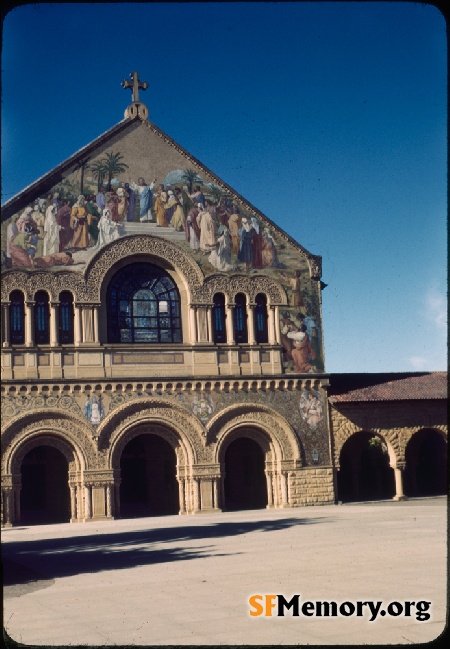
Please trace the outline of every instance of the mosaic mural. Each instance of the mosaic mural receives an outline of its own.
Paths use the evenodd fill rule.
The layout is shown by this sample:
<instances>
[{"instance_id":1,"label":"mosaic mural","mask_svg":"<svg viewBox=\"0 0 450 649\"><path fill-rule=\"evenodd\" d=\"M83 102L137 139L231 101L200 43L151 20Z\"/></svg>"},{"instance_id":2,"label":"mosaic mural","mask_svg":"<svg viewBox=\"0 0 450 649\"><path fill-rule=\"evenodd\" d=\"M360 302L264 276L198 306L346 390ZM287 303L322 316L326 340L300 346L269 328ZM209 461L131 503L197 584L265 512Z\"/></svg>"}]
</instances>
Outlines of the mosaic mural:
<instances>
[{"instance_id":1,"label":"mosaic mural","mask_svg":"<svg viewBox=\"0 0 450 649\"><path fill-rule=\"evenodd\" d=\"M160 178L154 173L152 178L148 176L149 161L135 154L126 137L117 143L117 147L79 162L73 171L2 224L2 269L47 269L51 272L62 269L81 272L101 248L122 237L146 233L166 238L191 254L206 276L219 272L269 275L284 286L289 296L289 307L281 312L280 321L285 371L316 372L324 369L321 353L320 311L317 282L311 280L308 262L270 222L258 217L231 193L219 187L200 169L195 169L182 155L172 159L181 167L171 169L166 162Z\"/></svg>"}]
</instances>

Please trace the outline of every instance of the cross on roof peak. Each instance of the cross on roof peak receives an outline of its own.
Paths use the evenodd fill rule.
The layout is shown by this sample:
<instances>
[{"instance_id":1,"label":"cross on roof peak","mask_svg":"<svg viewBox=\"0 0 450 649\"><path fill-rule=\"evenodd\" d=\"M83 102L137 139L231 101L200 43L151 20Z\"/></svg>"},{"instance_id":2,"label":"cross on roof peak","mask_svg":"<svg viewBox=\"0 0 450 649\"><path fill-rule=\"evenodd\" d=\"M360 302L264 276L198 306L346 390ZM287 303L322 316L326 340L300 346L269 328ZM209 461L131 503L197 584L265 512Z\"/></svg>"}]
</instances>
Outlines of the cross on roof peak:
<instances>
[{"instance_id":1,"label":"cross on roof peak","mask_svg":"<svg viewBox=\"0 0 450 649\"><path fill-rule=\"evenodd\" d=\"M139 89L144 90L148 89L148 83L144 81L144 82L140 81L138 72L133 72L129 74L132 81L124 80L121 85L125 88L129 88L132 89L132 102L139 102Z\"/></svg>"}]
</instances>

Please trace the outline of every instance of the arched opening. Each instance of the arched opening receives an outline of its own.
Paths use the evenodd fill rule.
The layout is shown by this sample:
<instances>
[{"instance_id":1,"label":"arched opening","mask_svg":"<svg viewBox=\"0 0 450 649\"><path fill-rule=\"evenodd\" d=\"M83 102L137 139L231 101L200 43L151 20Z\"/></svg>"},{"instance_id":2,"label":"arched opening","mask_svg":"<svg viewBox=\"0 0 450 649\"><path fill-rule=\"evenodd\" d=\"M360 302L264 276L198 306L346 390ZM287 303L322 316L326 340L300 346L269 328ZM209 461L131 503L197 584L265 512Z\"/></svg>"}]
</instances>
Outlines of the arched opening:
<instances>
[{"instance_id":1,"label":"arched opening","mask_svg":"<svg viewBox=\"0 0 450 649\"><path fill-rule=\"evenodd\" d=\"M49 303L49 297L46 291L39 291L35 294L34 317L34 338L35 344L49 344L50 340L50 333L49 320L50 316Z\"/></svg>"},{"instance_id":2,"label":"arched opening","mask_svg":"<svg viewBox=\"0 0 450 649\"><path fill-rule=\"evenodd\" d=\"M119 269L113 277L108 287L107 293L108 323L108 343L131 343L135 344L164 343L182 343L181 312L180 297L176 284L167 272L155 265L143 262L136 262Z\"/></svg>"},{"instance_id":3,"label":"arched opening","mask_svg":"<svg viewBox=\"0 0 450 649\"><path fill-rule=\"evenodd\" d=\"M73 344L74 340L74 313L73 296L71 292L67 291L60 292L59 301L59 340L60 344Z\"/></svg>"},{"instance_id":4,"label":"arched opening","mask_svg":"<svg viewBox=\"0 0 450 649\"><path fill-rule=\"evenodd\" d=\"M225 343L227 339L225 321L226 317L225 306L225 296L221 293L216 293L213 298L213 338L215 343Z\"/></svg>"},{"instance_id":5,"label":"arched opening","mask_svg":"<svg viewBox=\"0 0 450 649\"><path fill-rule=\"evenodd\" d=\"M267 299L264 294L258 294L255 299L254 320L254 325L256 340L257 343L268 343L268 326Z\"/></svg>"},{"instance_id":6,"label":"arched opening","mask_svg":"<svg viewBox=\"0 0 450 649\"><path fill-rule=\"evenodd\" d=\"M393 498L395 494L395 482L394 471L390 466L387 446L381 438L376 435L365 432L358 432L348 439L343 446L340 455L340 468L337 481L338 493L338 499L343 502L380 500Z\"/></svg>"},{"instance_id":7,"label":"arched opening","mask_svg":"<svg viewBox=\"0 0 450 649\"><path fill-rule=\"evenodd\" d=\"M175 514L179 513L179 498L178 485L176 477L176 455L171 445L157 434L141 434L132 439L123 449L120 461L121 476L120 497L120 514L122 518L129 518Z\"/></svg>"},{"instance_id":8,"label":"arched opening","mask_svg":"<svg viewBox=\"0 0 450 649\"><path fill-rule=\"evenodd\" d=\"M406 496L413 497L443 495L447 494L447 443L438 431L424 429L413 435L406 448L405 457L406 462L404 476L404 490Z\"/></svg>"},{"instance_id":9,"label":"arched opening","mask_svg":"<svg viewBox=\"0 0 450 649\"><path fill-rule=\"evenodd\" d=\"M52 446L40 445L29 451L25 456L21 464L21 472L22 484L20 498L21 524L40 524L64 522L70 522L70 497L68 467L68 462L62 452Z\"/></svg>"},{"instance_id":10,"label":"arched opening","mask_svg":"<svg viewBox=\"0 0 450 649\"><path fill-rule=\"evenodd\" d=\"M238 343L248 343L247 317L247 305L246 296L240 292L235 298L234 319L234 329L235 341Z\"/></svg>"},{"instance_id":11,"label":"arched opening","mask_svg":"<svg viewBox=\"0 0 450 649\"><path fill-rule=\"evenodd\" d=\"M9 319L10 329L10 338L12 344L24 344L25 338L25 331L24 320L25 316L24 307L24 296L22 292L18 290L11 292L10 299Z\"/></svg>"},{"instance_id":12,"label":"arched opening","mask_svg":"<svg viewBox=\"0 0 450 649\"><path fill-rule=\"evenodd\" d=\"M265 508L268 504L266 479L265 474L265 458L263 450L257 442L247 437L243 436L231 442L225 452L224 509L229 511Z\"/></svg>"}]
</instances>

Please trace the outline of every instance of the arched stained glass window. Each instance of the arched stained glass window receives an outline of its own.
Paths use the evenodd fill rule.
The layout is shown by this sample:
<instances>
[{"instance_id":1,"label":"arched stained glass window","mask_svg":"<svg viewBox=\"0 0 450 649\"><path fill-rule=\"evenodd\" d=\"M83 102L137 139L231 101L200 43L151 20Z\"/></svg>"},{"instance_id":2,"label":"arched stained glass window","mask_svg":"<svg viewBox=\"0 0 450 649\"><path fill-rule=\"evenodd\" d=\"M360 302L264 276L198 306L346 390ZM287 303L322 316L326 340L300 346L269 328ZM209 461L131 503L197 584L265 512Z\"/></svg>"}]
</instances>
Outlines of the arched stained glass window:
<instances>
[{"instance_id":1,"label":"arched stained glass window","mask_svg":"<svg viewBox=\"0 0 450 649\"><path fill-rule=\"evenodd\" d=\"M235 299L234 318L235 341L238 343L248 343L247 320L246 297L244 294L237 294Z\"/></svg>"},{"instance_id":2,"label":"arched stained glass window","mask_svg":"<svg viewBox=\"0 0 450 649\"><path fill-rule=\"evenodd\" d=\"M267 307L267 297L263 294L258 294L255 301L256 305L254 309L254 315L255 331L256 339L257 343L268 343L268 328L267 324L268 320Z\"/></svg>"},{"instance_id":3,"label":"arched stained glass window","mask_svg":"<svg viewBox=\"0 0 450 649\"><path fill-rule=\"evenodd\" d=\"M109 285L107 293L108 315L108 343L178 343L182 342L180 298L176 285L170 276L162 268L141 261L127 266L117 272L113 277Z\"/></svg>"},{"instance_id":4,"label":"arched stained glass window","mask_svg":"<svg viewBox=\"0 0 450 649\"><path fill-rule=\"evenodd\" d=\"M10 338L12 344L24 344L25 337L24 314L25 316L24 307L24 294L20 291L13 291L10 295L10 308L9 312L10 322Z\"/></svg>"},{"instance_id":5,"label":"arched stained glass window","mask_svg":"<svg viewBox=\"0 0 450 649\"><path fill-rule=\"evenodd\" d=\"M225 306L225 298L223 294L219 293L214 295L213 302L213 319L214 341L216 343L225 343L227 339L226 332L225 317L226 319Z\"/></svg>"},{"instance_id":6,"label":"arched stained glass window","mask_svg":"<svg viewBox=\"0 0 450 649\"><path fill-rule=\"evenodd\" d=\"M67 291L62 291L59 297L59 340L60 344L73 344L74 340L74 309L72 292Z\"/></svg>"},{"instance_id":7,"label":"arched stained glass window","mask_svg":"<svg viewBox=\"0 0 450 649\"><path fill-rule=\"evenodd\" d=\"M35 344L49 344L50 337L49 324L49 295L44 291L39 291L35 294L34 317L34 324Z\"/></svg>"}]
</instances>

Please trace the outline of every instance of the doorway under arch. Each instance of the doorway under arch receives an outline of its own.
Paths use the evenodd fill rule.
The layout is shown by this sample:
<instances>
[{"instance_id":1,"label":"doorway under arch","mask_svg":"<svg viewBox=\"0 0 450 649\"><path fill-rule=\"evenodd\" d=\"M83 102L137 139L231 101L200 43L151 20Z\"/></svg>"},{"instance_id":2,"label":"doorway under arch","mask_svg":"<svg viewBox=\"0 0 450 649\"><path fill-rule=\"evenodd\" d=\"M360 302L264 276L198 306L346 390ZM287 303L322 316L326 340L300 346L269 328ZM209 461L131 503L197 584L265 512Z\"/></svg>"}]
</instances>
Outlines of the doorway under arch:
<instances>
[{"instance_id":1,"label":"doorway under arch","mask_svg":"<svg viewBox=\"0 0 450 649\"><path fill-rule=\"evenodd\" d=\"M144 433L135 437L127 443L122 452L120 462L121 475L120 496L120 517L125 518L179 514L179 492L176 474L176 455L174 450L168 442L158 435L149 433Z\"/></svg>"},{"instance_id":2,"label":"doorway under arch","mask_svg":"<svg viewBox=\"0 0 450 649\"><path fill-rule=\"evenodd\" d=\"M63 453L52 446L40 445L29 451L24 457L21 464L21 477L22 483L20 497L20 522L28 525L70 522L70 504L69 469L67 460Z\"/></svg>"},{"instance_id":3,"label":"doorway under arch","mask_svg":"<svg viewBox=\"0 0 450 649\"><path fill-rule=\"evenodd\" d=\"M447 443L438 431L423 429L413 435L406 448L405 456L404 489L406 496L411 497L445 495L447 491Z\"/></svg>"},{"instance_id":4,"label":"doorway under arch","mask_svg":"<svg viewBox=\"0 0 450 649\"><path fill-rule=\"evenodd\" d=\"M268 504L267 487L265 472L265 456L262 448L257 442L250 438L244 436L236 439L230 443L225 453L224 509L228 511L244 510L265 508Z\"/></svg>"},{"instance_id":5,"label":"doorway under arch","mask_svg":"<svg viewBox=\"0 0 450 649\"><path fill-rule=\"evenodd\" d=\"M337 479L338 499L342 502L352 502L390 499L395 496L395 482L394 471L390 466L388 452L384 442L379 436L366 432L358 432L351 436L342 447L340 455L340 468Z\"/></svg>"}]
</instances>

